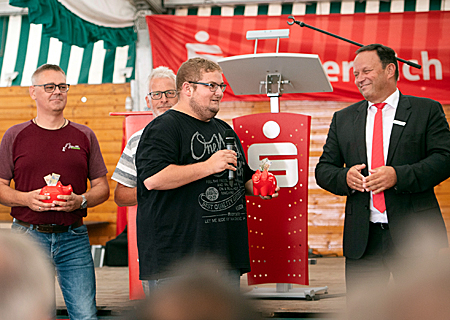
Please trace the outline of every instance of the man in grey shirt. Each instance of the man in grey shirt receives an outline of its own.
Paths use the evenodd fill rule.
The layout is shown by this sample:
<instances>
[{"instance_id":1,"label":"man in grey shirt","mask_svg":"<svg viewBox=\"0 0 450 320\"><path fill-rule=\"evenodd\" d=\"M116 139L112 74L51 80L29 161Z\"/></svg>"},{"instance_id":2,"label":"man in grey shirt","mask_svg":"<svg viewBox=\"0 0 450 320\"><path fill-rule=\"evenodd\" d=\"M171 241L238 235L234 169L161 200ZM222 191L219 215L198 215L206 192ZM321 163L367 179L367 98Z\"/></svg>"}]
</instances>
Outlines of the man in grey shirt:
<instances>
[{"instance_id":1,"label":"man in grey shirt","mask_svg":"<svg viewBox=\"0 0 450 320\"><path fill-rule=\"evenodd\" d=\"M114 194L114 200L118 206L133 206L137 204L136 193L136 183L137 177L135 163L135 157L138 144L143 131L143 129L133 134L129 139L126 146L123 151L112 177L117 183ZM148 79L148 84L149 92L145 97L148 107L153 113L155 117L159 116L169 109L178 102L178 98L176 88L176 77L173 71L166 67L162 66L154 69Z\"/></svg>"}]
</instances>

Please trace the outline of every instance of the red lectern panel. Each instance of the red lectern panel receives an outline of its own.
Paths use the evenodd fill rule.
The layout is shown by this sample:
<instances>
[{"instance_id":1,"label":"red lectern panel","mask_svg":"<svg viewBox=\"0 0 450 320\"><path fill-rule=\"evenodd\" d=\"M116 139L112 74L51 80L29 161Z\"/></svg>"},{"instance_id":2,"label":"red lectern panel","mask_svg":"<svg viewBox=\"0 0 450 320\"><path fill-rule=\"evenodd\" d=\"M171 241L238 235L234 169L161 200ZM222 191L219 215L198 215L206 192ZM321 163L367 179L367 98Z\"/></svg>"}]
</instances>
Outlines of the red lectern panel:
<instances>
[{"instance_id":1,"label":"red lectern panel","mask_svg":"<svg viewBox=\"0 0 450 320\"><path fill-rule=\"evenodd\" d=\"M126 140L128 140L131 136L133 134L146 126L154 117L152 111L137 111L135 112L111 112L110 115L113 116L125 116L125 130Z\"/></svg>"},{"instance_id":2,"label":"red lectern panel","mask_svg":"<svg viewBox=\"0 0 450 320\"><path fill-rule=\"evenodd\" d=\"M258 169L261 159L268 158L272 163L269 171L274 174L281 189L278 197L271 200L263 200L258 197L247 197L248 224L251 271L248 275L248 281L249 285L265 283L292 283L304 285L309 285L308 264L308 181L310 130L311 117L306 115L285 113L265 113L245 116L233 119L234 129L239 137L250 166L254 170Z\"/></svg>"},{"instance_id":3,"label":"red lectern panel","mask_svg":"<svg viewBox=\"0 0 450 320\"><path fill-rule=\"evenodd\" d=\"M139 276L139 271L138 254L136 234L136 224L137 206L127 207L127 213L128 227L127 231L128 241L128 253L129 275L129 296L130 300L143 299L145 296ZM143 128L153 119L153 114L149 111L147 112L123 112L109 113L113 116L125 116L125 135L127 142L131 135Z\"/></svg>"}]
</instances>

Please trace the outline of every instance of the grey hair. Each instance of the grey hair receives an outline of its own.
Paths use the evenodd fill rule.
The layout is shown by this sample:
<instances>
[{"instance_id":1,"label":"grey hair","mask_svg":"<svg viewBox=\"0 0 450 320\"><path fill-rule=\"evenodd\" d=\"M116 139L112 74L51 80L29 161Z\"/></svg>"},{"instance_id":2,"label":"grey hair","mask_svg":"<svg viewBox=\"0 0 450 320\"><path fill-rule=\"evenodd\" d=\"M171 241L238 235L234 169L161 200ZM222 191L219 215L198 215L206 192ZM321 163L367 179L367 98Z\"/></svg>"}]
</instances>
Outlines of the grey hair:
<instances>
[{"instance_id":1,"label":"grey hair","mask_svg":"<svg viewBox=\"0 0 450 320\"><path fill-rule=\"evenodd\" d=\"M62 73L66 78L66 75L64 71L57 65L51 64L44 64L35 70L31 77L32 83L34 86L37 82L37 80L42 73L50 70L53 71L59 72Z\"/></svg>"},{"instance_id":2,"label":"grey hair","mask_svg":"<svg viewBox=\"0 0 450 320\"><path fill-rule=\"evenodd\" d=\"M147 80L147 88L149 88L150 83L152 79L157 78L169 78L176 82L176 76L174 72L172 70L165 66L161 66L152 70L152 71Z\"/></svg>"}]
</instances>

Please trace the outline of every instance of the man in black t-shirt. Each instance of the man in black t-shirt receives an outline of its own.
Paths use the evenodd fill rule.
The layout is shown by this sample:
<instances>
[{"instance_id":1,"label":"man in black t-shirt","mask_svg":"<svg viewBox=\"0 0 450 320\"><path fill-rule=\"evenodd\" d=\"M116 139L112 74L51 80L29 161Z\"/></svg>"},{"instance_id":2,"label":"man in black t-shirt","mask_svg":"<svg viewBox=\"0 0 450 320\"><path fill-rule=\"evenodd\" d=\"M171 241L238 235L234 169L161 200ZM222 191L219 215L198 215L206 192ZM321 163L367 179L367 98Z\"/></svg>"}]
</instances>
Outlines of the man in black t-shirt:
<instances>
[{"instance_id":1,"label":"man in black t-shirt","mask_svg":"<svg viewBox=\"0 0 450 320\"><path fill-rule=\"evenodd\" d=\"M220 66L214 62L201 58L193 58L182 64L177 74L177 89L180 101L170 110L154 120L145 128L138 147L136 158L138 181L137 239L139 252L140 280L156 280L157 285L164 279L172 264L188 256L214 255L226 262L229 270L238 284L240 275L250 271L246 214L245 195L253 195L251 178L253 171L248 167L239 138L235 135L235 150L227 150L225 144L225 131L232 128L223 121L215 118L225 87ZM235 171L234 183L228 182L228 170ZM278 196L277 192L272 196L263 197L268 199Z\"/></svg>"}]
</instances>

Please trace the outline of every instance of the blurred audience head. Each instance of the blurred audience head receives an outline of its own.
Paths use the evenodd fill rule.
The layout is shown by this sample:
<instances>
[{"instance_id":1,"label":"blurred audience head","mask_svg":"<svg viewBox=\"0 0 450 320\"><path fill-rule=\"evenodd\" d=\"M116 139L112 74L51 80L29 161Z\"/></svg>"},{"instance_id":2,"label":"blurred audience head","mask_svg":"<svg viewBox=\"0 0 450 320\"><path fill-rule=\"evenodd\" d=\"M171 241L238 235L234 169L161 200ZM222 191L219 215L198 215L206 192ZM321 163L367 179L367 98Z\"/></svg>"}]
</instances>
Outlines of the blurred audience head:
<instances>
[{"instance_id":1,"label":"blurred audience head","mask_svg":"<svg viewBox=\"0 0 450 320\"><path fill-rule=\"evenodd\" d=\"M440 320L449 319L450 311L450 251L442 251L438 257L432 258L424 256L422 260L415 263L404 266L405 274L400 280L393 279L387 289L375 289L371 292L362 292L358 300L350 306L346 319L382 320L420 320L427 319Z\"/></svg>"},{"instance_id":2,"label":"blurred audience head","mask_svg":"<svg viewBox=\"0 0 450 320\"><path fill-rule=\"evenodd\" d=\"M135 313L127 319L142 320L247 320L260 319L249 303L229 282L223 274L218 274L218 270L222 269L214 260L206 259L185 260L174 269L173 278L162 286L157 288L143 303L138 306Z\"/></svg>"},{"instance_id":3,"label":"blurred audience head","mask_svg":"<svg viewBox=\"0 0 450 320\"><path fill-rule=\"evenodd\" d=\"M9 229L0 229L0 320L38 320L51 319L54 311L54 277L50 263L44 258L45 256L40 247L25 236L12 233Z\"/></svg>"}]
</instances>

